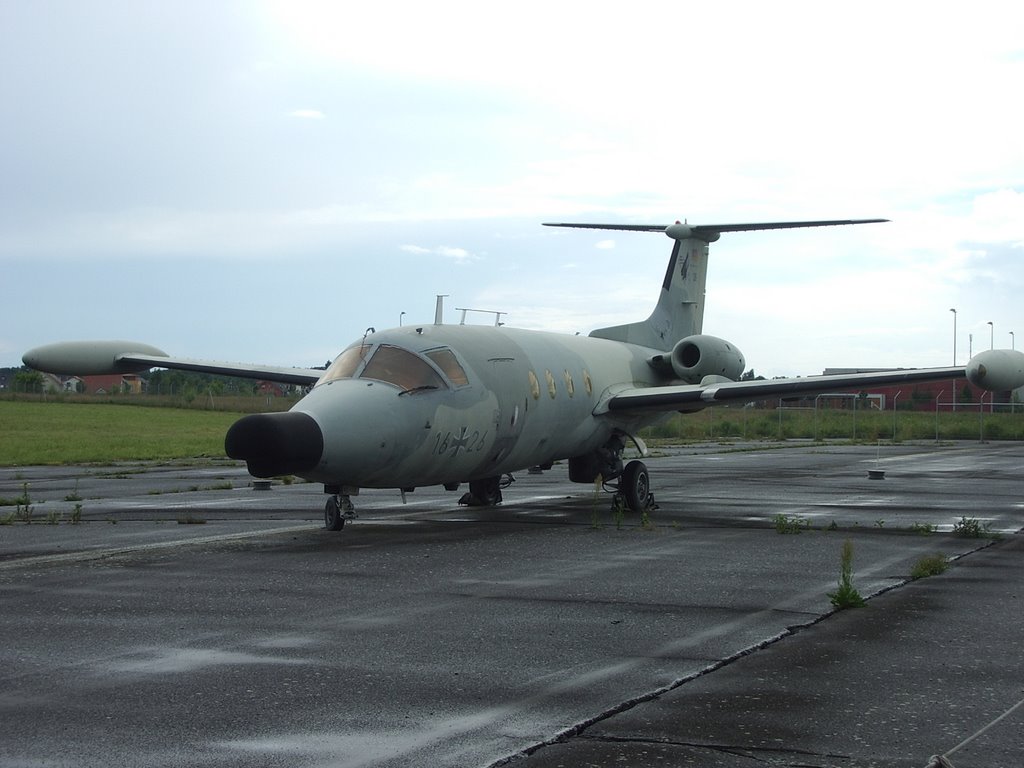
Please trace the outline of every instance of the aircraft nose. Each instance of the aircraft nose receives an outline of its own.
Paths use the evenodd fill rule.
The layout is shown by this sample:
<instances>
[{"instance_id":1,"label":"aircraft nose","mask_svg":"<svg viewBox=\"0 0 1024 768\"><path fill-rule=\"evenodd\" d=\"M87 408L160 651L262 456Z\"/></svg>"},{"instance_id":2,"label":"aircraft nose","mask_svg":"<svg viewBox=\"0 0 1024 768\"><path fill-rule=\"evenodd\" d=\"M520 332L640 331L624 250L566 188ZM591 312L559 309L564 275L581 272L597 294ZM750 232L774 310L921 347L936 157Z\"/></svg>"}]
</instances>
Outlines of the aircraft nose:
<instances>
[{"instance_id":1,"label":"aircraft nose","mask_svg":"<svg viewBox=\"0 0 1024 768\"><path fill-rule=\"evenodd\" d=\"M296 474L313 469L320 461L324 447L323 433L315 420L305 413L292 411L284 413L258 414L244 417L231 426L225 438L225 451L230 458L246 460L250 474L256 477L266 478L281 475Z\"/></svg>"}]
</instances>

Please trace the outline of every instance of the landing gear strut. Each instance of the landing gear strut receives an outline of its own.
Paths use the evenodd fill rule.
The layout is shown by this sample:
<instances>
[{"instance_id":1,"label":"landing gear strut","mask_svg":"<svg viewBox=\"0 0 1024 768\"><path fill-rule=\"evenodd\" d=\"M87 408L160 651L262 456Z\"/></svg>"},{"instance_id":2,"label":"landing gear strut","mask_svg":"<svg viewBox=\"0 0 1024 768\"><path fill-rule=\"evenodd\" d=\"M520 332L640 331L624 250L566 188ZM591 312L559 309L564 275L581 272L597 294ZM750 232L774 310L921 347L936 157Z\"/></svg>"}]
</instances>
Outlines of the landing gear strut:
<instances>
[{"instance_id":1,"label":"landing gear strut","mask_svg":"<svg viewBox=\"0 0 1024 768\"><path fill-rule=\"evenodd\" d=\"M325 527L331 531L341 531L347 520L356 517L355 509L348 495L338 494L334 494L328 498L325 507Z\"/></svg>"}]
</instances>

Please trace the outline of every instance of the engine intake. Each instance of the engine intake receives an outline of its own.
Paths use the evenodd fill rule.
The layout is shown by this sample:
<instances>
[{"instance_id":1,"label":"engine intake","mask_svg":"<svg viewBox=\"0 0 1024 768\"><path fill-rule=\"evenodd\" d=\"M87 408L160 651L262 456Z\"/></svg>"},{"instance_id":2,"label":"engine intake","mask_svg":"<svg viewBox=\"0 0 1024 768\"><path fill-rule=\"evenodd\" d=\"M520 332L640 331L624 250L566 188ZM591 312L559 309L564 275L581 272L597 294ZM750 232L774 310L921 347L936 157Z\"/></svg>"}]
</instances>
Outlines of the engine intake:
<instances>
[{"instance_id":1,"label":"engine intake","mask_svg":"<svg viewBox=\"0 0 1024 768\"><path fill-rule=\"evenodd\" d=\"M678 341L671 353L671 365L676 376L688 383L695 384L699 383L707 376L720 376L734 381L739 379L745 368L745 358L738 348L723 339L707 335L693 335Z\"/></svg>"}]
</instances>

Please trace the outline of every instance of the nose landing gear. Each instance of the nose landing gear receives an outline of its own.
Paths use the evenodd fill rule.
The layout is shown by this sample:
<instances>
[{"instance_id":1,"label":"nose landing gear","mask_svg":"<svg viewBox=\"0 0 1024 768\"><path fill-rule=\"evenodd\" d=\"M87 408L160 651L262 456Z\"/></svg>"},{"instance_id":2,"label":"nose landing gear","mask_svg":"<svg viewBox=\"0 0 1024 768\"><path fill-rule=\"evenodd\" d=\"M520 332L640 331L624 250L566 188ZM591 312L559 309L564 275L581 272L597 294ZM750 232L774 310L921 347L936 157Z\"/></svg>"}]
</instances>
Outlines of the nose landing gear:
<instances>
[{"instance_id":1,"label":"nose landing gear","mask_svg":"<svg viewBox=\"0 0 1024 768\"><path fill-rule=\"evenodd\" d=\"M325 526L327 530L334 531L340 531L344 527L346 520L357 517L354 507L348 495L340 494L334 494L328 498L325 507Z\"/></svg>"}]
</instances>

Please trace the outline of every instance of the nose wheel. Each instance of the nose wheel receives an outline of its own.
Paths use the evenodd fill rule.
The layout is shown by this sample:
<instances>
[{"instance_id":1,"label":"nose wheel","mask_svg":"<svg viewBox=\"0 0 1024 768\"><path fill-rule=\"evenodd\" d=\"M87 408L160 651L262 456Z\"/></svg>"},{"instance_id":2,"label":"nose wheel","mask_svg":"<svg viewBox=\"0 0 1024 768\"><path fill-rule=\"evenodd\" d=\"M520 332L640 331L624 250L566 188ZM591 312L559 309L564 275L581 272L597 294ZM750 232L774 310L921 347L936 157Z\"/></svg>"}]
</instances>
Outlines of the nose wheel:
<instances>
[{"instance_id":1,"label":"nose wheel","mask_svg":"<svg viewBox=\"0 0 1024 768\"><path fill-rule=\"evenodd\" d=\"M348 495L338 495L329 496L325 506L325 526L327 530L334 531L341 531L347 520L356 517L355 509Z\"/></svg>"}]
</instances>

